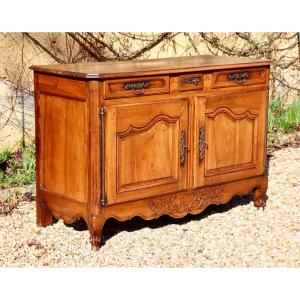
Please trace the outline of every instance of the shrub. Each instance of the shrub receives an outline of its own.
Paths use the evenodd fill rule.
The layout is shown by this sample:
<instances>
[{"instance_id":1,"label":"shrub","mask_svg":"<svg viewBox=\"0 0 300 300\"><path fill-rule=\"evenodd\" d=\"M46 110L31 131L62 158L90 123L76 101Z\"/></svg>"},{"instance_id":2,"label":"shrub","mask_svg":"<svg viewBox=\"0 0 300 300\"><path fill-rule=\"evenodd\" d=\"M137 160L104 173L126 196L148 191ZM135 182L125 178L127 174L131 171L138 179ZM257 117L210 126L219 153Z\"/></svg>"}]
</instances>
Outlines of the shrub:
<instances>
[{"instance_id":1,"label":"shrub","mask_svg":"<svg viewBox=\"0 0 300 300\"><path fill-rule=\"evenodd\" d=\"M283 132L287 133L295 131L300 129L300 99L296 100L286 107L284 107L280 99L276 99L271 102L269 107L269 111L268 132L270 133L280 131L278 132Z\"/></svg>"},{"instance_id":2,"label":"shrub","mask_svg":"<svg viewBox=\"0 0 300 300\"><path fill-rule=\"evenodd\" d=\"M24 148L21 148L14 152L13 153L6 149L2 150L0 153L0 188L29 184L35 181L35 148L33 144Z\"/></svg>"}]
</instances>

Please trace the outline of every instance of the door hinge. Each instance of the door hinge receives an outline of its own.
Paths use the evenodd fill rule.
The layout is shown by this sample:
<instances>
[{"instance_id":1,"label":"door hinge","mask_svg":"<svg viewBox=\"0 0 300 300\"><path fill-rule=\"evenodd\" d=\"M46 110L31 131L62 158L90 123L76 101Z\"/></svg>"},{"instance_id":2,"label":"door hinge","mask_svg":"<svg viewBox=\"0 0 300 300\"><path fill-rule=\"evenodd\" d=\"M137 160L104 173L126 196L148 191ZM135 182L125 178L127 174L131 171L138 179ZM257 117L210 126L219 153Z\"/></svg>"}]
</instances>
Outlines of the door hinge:
<instances>
[{"instance_id":1,"label":"door hinge","mask_svg":"<svg viewBox=\"0 0 300 300\"><path fill-rule=\"evenodd\" d=\"M107 202L105 197L101 198L103 197L100 197L100 206L102 207L106 206Z\"/></svg>"},{"instance_id":2,"label":"door hinge","mask_svg":"<svg viewBox=\"0 0 300 300\"><path fill-rule=\"evenodd\" d=\"M102 107L100 107L99 112L100 116L103 116L105 113L105 109L102 105Z\"/></svg>"},{"instance_id":3,"label":"door hinge","mask_svg":"<svg viewBox=\"0 0 300 300\"><path fill-rule=\"evenodd\" d=\"M105 127L105 109L103 106L100 108L100 112L101 125L100 123L101 128L100 139L101 139L100 143L101 147L101 170L100 168L101 176L101 189L100 202L100 206L104 206L106 205L105 190Z\"/></svg>"}]
</instances>

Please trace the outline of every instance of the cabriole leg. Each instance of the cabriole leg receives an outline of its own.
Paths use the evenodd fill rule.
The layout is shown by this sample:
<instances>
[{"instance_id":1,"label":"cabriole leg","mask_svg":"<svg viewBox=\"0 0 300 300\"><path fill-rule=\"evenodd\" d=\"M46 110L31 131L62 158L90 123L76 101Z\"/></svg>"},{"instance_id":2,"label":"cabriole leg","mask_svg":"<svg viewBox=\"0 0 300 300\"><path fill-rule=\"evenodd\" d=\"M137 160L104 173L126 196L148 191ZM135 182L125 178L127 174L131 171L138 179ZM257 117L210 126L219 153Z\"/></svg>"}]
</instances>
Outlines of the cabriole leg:
<instances>
[{"instance_id":1,"label":"cabriole leg","mask_svg":"<svg viewBox=\"0 0 300 300\"><path fill-rule=\"evenodd\" d=\"M89 224L90 240L90 241L92 248L93 251L97 251L100 249L102 232L104 225L104 220L103 215L93 215Z\"/></svg>"},{"instance_id":2,"label":"cabriole leg","mask_svg":"<svg viewBox=\"0 0 300 300\"><path fill-rule=\"evenodd\" d=\"M90 241L92 248L93 251L98 251L100 249L101 241L101 233L99 234L91 233L90 236Z\"/></svg>"}]
</instances>

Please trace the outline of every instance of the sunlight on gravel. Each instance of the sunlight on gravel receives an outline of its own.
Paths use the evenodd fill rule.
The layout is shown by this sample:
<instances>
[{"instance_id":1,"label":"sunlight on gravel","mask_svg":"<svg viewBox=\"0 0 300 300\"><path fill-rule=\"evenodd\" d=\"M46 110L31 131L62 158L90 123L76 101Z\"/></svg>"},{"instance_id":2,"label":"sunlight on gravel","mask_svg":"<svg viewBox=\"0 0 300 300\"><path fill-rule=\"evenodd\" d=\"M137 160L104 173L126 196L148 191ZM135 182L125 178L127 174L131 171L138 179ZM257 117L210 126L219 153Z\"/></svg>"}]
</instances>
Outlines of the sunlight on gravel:
<instances>
[{"instance_id":1,"label":"sunlight on gravel","mask_svg":"<svg viewBox=\"0 0 300 300\"><path fill-rule=\"evenodd\" d=\"M258 210L246 198L233 200L227 204L219 207L214 206L209 208L203 213L197 216L188 216L180 220L174 220L168 217L162 217L157 220L147 221L137 218L122 223L112 220L106 223L103 234L103 245L99 252L90 251L89 234L86 228L82 225L75 228L64 225L61 220L52 226L45 228L38 228L35 224L35 202L21 202L18 208L14 210L12 214L5 216L0 216L0 267L4 266L134 266L138 267L149 266L184 267L192 266L199 267L300 267L300 148L287 148L276 152L270 162L269 184L267 205L265 210Z\"/></svg>"}]
</instances>

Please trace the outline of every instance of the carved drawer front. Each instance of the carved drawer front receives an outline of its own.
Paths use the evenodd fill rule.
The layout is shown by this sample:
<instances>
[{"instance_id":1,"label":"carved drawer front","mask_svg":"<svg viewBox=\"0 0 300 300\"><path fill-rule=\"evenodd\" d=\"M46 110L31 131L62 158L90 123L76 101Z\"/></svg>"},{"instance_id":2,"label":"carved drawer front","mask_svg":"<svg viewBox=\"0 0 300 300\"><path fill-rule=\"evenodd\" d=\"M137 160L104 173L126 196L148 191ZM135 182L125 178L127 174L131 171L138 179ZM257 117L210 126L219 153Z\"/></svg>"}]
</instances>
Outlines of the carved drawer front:
<instances>
[{"instance_id":1,"label":"carved drawer front","mask_svg":"<svg viewBox=\"0 0 300 300\"><path fill-rule=\"evenodd\" d=\"M104 82L104 95L105 99L121 98L126 97L134 97L146 95L162 94L169 93L169 76L156 76L152 77L149 77L125 79L109 80Z\"/></svg>"},{"instance_id":2,"label":"carved drawer front","mask_svg":"<svg viewBox=\"0 0 300 300\"><path fill-rule=\"evenodd\" d=\"M199 73L195 74L187 74L179 76L178 75L177 82L178 82L177 87L178 91L185 91L198 90L202 90L203 88L203 74Z\"/></svg>"},{"instance_id":3,"label":"carved drawer front","mask_svg":"<svg viewBox=\"0 0 300 300\"><path fill-rule=\"evenodd\" d=\"M231 87L244 86L261 84L265 84L267 80L267 69L263 68L257 68L253 69L237 69L222 71L212 72L212 88L220 88Z\"/></svg>"}]
</instances>

